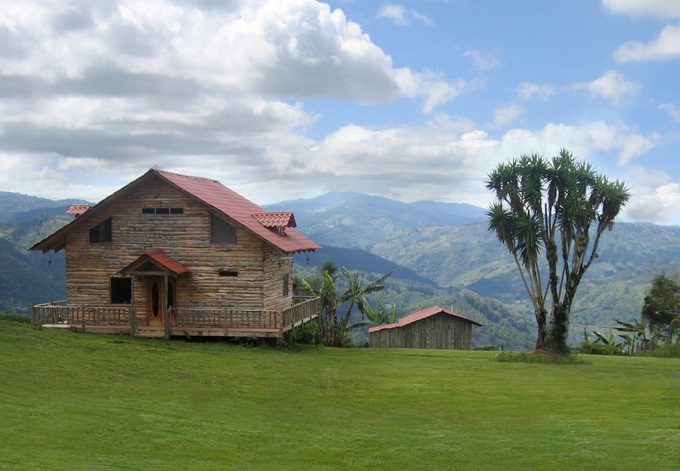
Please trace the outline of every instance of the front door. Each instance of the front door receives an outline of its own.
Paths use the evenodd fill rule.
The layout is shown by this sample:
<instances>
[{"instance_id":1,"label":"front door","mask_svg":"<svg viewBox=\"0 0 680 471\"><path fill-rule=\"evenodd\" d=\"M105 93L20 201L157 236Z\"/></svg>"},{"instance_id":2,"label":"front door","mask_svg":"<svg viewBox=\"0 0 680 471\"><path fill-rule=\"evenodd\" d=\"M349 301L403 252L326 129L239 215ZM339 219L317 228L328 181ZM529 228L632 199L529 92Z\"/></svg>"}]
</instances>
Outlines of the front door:
<instances>
[{"instance_id":1,"label":"front door","mask_svg":"<svg viewBox=\"0 0 680 471\"><path fill-rule=\"evenodd\" d=\"M154 327L162 327L167 310L175 305L176 301L175 283L175 279L165 276L151 276L147 278L147 313L148 325Z\"/></svg>"},{"instance_id":2,"label":"front door","mask_svg":"<svg viewBox=\"0 0 680 471\"><path fill-rule=\"evenodd\" d=\"M148 325L154 327L162 327L165 308L165 282L164 277L154 276L147 279L147 313Z\"/></svg>"}]
</instances>

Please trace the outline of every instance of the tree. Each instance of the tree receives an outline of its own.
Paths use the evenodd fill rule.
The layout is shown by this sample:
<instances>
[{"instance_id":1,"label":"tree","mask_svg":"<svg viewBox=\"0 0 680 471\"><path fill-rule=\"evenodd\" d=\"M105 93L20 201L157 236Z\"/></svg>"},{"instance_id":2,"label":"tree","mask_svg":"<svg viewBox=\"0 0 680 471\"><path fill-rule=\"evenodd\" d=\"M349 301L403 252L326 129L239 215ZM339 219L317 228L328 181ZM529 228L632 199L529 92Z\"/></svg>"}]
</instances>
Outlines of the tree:
<instances>
[{"instance_id":1,"label":"tree","mask_svg":"<svg viewBox=\"0 0 680 471\"><path fill-rule=\"evenodd\" d=\"M522 156L507 163L502 163L489 174L486 186L495 193L495 201L488 210L489 223L488 227L507 248L513 257L533 306L538 328L536 348L563 353L568 350L567 342L570 310L581 279L596 257L602 233L613 227L614 220L629 199L629 191L625 184L619 181L612 182L594 171L590 164L576 161L569 151L563 149L549 161L536 154ZM545 263L541 263L542 251L545 256Z\"/></svg>"},{"instance_id":2,"label":"tree","mask_svg":"<svg viewBox=\"0 0 680 471\"><path fill-rule=\"evenodd\" d=\"M642 318L647 321L654 340L664 343L671 343L676 326L680 320L680 287L677 274L674 278L670 278L665 275L661 275L654 278L650 288L649 295L645 297L642 312Z\"/></svg>"},{"instance_id":3,"label":"tree","mask_svg":"<svg viewBox=\"0 0 680 471\"><path fill-rule=\"evenodd\" d=\"M631 324L619 320L615 320L618 325L614 328L624 340L628 348L628 355L634 355L638 351L646 351L649 349L650 339L647 337L648 321L643 317L641 322L636 317Z\"/></svg>"},{"instance_id":4,"label":"tree","mask_svg":"<svg viewBox=\"0 0 680 471\"><path fill-rule=\"evenodd\" d=\"M380 284L393 272L385 275L365 286L363 281L356 272L352 274L346 267L341 267L341 272L347 285L347 289L341 293L337 292L338 269L333 262L329 261L322 266L321 273L321 281L316 288L307 280L301 280L298 287L307 294L320 297L322 306L322 314L318 326L318 336L324 345L334 347L341 347L345 345L347 332L350 327L349 323L351 315L355 306L365 315L369 306L365 298L369 294L383 290L384 286ZM345 315L339 315L338 311L344 306L346 307Z\"/></svg>"},{"instance_id":5,"label":"tree","mask_svg":"<svg viewBox=\"0 0 680 471\"><path fill-rule=\"evenodd\" d=\"M362 316L365 316L370 321L361 323L356 326L365 325L371 325L376 326L384 324L396 323L396 304L392 304L392 309L388 311L383 304L381 299L382 293L379 293L375 308L372 308L365 298L362 298L361 303L362 303L361 308Z\"/></svg>"}]
</instances>

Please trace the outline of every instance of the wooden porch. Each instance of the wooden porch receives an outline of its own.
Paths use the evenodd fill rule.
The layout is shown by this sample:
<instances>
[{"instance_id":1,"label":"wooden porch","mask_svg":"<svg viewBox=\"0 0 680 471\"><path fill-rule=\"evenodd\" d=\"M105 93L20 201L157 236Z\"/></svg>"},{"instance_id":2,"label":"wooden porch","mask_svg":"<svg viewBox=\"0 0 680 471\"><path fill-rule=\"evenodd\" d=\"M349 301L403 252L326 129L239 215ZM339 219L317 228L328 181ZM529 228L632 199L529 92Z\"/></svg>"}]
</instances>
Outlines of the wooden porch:
<instances>
[{"instance_id":1,"label":"wooden porch","mask_svg":"<svg viewBox=\"0 0 680 471\"><path fill-rule=\"evenodd\" d=\"M92 333L111 333L126 334L142 337L170 338L174 336L193 337L203 336L237 338L247 337L254 338L280 338L286 332L318 318L321 308L320 298L307 298L282 311L264 310L251 310L232 308L171 308L166 311L164 318L171 320L162 326L150 326L140 321L132 306L94 306L69 304L65 301L46 303L32 306L32 324L53 328L63 328Z\"/></svg>"}]
</instances>

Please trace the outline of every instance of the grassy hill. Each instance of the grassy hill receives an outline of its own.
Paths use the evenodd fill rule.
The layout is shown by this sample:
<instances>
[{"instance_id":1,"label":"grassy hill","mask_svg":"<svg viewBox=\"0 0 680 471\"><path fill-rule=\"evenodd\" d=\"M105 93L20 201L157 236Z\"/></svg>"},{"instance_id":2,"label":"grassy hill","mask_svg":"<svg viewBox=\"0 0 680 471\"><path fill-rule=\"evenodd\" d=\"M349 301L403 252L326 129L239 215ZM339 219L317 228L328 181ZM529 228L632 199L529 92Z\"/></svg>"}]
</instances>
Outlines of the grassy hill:
<instances>
[{"instance_id":1,"label":"grassy hill","mask_svg":"<svg viewBox=\"0 0 680 471\"><path fill-rule=\"evenodd\" d=\"M293 350L247 348L223 343L192 343L34 329L30 326L0 319L0 469L25 470L157 469L360 470L428 469L503 470L526 469L646 469L665 470L678 469L680 378L676 359L583 356L585 364L565 365L496 362L492 352L313 348Z\"/></svg>"}]
</instances>

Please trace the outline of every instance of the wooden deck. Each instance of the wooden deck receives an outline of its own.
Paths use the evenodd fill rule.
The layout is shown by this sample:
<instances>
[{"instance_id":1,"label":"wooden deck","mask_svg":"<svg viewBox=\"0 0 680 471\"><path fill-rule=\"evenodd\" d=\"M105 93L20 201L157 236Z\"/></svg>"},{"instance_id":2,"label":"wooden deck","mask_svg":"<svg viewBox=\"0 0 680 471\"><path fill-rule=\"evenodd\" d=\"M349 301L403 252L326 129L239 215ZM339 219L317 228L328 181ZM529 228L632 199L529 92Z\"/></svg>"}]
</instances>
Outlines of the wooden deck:
<instances>
[{"instance_id":1,"label":"wooden deck","mask_svg":"<svg viewBox=\"0 0 680 471\"><path fill-rule=\"evenodd\" d=\"M65 328L80 332L125 334L143 337L168 338L177 337L277 338L282 337L284 333L317 319L322 305L319 298L310 298L281 311L222 308L196 309L179 308L166 312L165 318L172 321L163 326L149 326L140 323L131 306L97 306L71 305L63 301L36 305L32 306L32 323L48 328Z\"/></svg>"}]
</instances>

